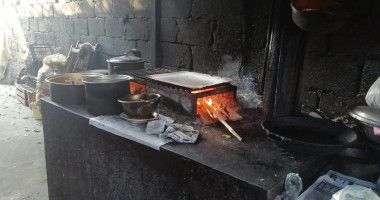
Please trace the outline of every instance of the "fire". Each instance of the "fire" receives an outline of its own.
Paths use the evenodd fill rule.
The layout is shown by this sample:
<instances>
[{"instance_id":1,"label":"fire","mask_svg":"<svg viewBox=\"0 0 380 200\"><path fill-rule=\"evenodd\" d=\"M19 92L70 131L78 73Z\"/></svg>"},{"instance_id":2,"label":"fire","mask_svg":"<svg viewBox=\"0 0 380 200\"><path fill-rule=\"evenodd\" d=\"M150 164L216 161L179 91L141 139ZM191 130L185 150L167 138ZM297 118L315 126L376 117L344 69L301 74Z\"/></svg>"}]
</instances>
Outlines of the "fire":
<instances>
[{"instance_id":1,"label":"fire","mask_svg":"<svg viewBox=\"0 0 380 200\"><path fill-rule=\"evenodd\" d=\"M228 86L218 86L220 87L208 88L199 90L191 91L192 94L195 94L202 93L215 90L227 87Z\"/></svg>"},{"instance_id":2,"label":"fire","mask_svg":"<svg viewBox=\"0 0 380 200\"><path fill-rule=\"evenodd\" d=\"M200 98L198 99L197 100L197 106L198 104L197 112L203 122L208 123L209 123L211 119L211 123L218 121L222 123L240 142L242 139L232 128L225 120L228 118L228 119L232 119L234 117L238 116L242 118L242 117L235 112L234 114L233 112L229 113L227 112L222 108L223 106L219 104L214 102L211 98ZM224 109L228 109L228 107Z\"/></svg>"}]
</instances>

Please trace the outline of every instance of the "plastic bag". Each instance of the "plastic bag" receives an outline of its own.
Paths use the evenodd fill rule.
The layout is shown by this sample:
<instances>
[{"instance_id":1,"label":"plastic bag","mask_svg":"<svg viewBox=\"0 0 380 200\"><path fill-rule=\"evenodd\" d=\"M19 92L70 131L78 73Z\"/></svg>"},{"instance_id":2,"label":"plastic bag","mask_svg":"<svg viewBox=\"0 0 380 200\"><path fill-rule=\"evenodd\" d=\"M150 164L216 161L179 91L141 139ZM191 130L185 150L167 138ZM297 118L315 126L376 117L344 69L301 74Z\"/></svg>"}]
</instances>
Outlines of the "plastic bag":
<instances>
[{"instance_id":1,"label":"plastic bag","mask_svg":"<svg viewBox=\"0 0 380 200\"><path fill-rule=\"evenodd\" d=\"M365 98L367 104L371 107L378 109L380 109L380 76L372 85L368 91Z\"/></svg>"},{"instance_id":2,"label":"plastic bag","mask_svg":"<svg viewBox=\"0 0 380 200\"><path fill-rule=\"evenodd\" d=\"M337 192L333 195L331 200L380 200L379 196L372 190L369 188L357 185L349 185L345 187Z\"/></svg>"},{"instance_id":3,"label":"plastic bag","mask_svg":"<svg viewBox=\"0 0 380 200\"><path fill-rule=\"evenodd\" d=\"M66 64L67 59L65 58L67 57L62 54L52 54L54 55L46 56L43 60L43 65L38 71L37 79L36 94L36 100L39 105L40 103L40 99L46 96L50 96L50 90L49 86L45 80L48 76L56 75L58 74L62 74Z\"/></svg>"}]
</instances>

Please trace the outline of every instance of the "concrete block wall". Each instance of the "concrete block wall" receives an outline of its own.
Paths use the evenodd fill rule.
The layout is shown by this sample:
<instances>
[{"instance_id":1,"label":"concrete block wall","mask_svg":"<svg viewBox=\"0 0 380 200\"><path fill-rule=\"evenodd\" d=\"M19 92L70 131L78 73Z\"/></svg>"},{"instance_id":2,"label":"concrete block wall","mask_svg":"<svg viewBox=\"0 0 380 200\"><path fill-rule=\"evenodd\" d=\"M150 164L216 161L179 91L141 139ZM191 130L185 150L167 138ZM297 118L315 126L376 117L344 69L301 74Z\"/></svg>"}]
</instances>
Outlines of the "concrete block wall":
<instances>
[{"instance_id":1,"label":"concrete block wall","mask_svg":"<svg viewBox=\"0 0 380 200\"><path fill-rule=\"evenodd\" d=\"M160 22L161 30L159 34L159 38L160 42L159 47L159 57L163 66L171 68L173 67L207 73L216 74L222 63L222 57L226 55L233 56L234 60L242 58L243 34L244 25L243 22L243 0L234 1L224 0L183 0L179 1L169 0L161 0L160 10L161 16Z\"/></svg>"},{"instance_id":2,"label":"concrete block wall","mask_svg":"<svg viewBox=\"0 0 380 200\"><path fill-rule=\"evenodd\" d=\"M137 48L141 50L145 59L149 62L151 58L151 30L152 18L151 13L152 9L151 0L13 0L7 1L19 16L18 20L23 31L27 44L42 43L51 45L57 53L67 54L70 46L78 40L83 42L98 43L103 47L103 51L109 54L119 55L131 48ZM221 68L223 56L228 56L235 60L241 61L243 55L242 51L244 40L244 0L233 1L227 0L160 0L159 11L161 17L158 21L160 28L158 40L158 55L160 67L166 67L176 69L185 69L214 74ZM98 65L105 67L107 63L103 62ZM265 40L265 36L259 40ZM22 62L18 64L22 66Z\"/></svg>"},{"instance_id":3,"label":"concrete block wall","mask_svg":"<svg viewBox=\"0 0 380 200\"><path fill-rule=\"evenodd\" d=\"M3 0L2 5L12 9L18 18L16 21L21 28L20 34L25 38L26 44L50 44L53 48L55 53L62 53L67 56L71 44L75 44L76 41L89 42L93 44L97 43L101 45L104 52L114 55L121 55L131 48L139 48L142 52L144 59L150 62L151 0L50 0ZM16 57L20 50L16 48L18 42L13 37L10 41L11 50L13 54L10 65L8 69L15 72L7 74L8 80L14 78L16 74L25 64L25 59L18 58ZM106 67L105 57L103 57L101 62L98 67Z\"/></svg>"},{"instance_id":4,"label":"concrete block wall","mask_svg":"<svg viewBox=\"0 0 380 200\"><path fill-rule=\"evenodd\" d=\"M380 4L375 1L364 1L360 7L356 7L353 14L339 31L326 35L311 33L308 34L308 40L306 52L306 56L301 77L300 97L298 106L301 110L301 105L305 105L315 108L319 108L329 116L334 117L347 115L348 109L355 105L365 105L365 96L369 88L376 79L380 77L380 27L378 22L379 16L378 11L380 8Z\"/></svg>"}]
</instances>

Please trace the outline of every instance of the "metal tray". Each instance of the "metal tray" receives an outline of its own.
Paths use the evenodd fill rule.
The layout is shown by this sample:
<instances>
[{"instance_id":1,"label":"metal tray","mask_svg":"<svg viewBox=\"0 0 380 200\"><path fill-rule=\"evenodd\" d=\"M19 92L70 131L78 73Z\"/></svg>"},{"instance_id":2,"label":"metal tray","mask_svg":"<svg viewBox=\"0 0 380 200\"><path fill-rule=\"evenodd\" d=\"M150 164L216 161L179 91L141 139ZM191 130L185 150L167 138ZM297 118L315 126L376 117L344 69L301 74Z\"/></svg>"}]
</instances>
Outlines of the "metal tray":
<instances>
[{"instance_id":1,"label":"metal tray","mask_svg":"<svg viewBox=\"0 0 380 200\"><path fill-rule=\"evenodd\" d=\"M172 84L178 86L185 87L191 89L202 89L204 88L216 86L222 84L228 83L233 81L233 79L229 78L214 76L213 76L206 74L194 72L182 71L178 71L180 72L165 73L152 75L148 76L149 78L163 83Z\"/></svg>"}]
</instances>

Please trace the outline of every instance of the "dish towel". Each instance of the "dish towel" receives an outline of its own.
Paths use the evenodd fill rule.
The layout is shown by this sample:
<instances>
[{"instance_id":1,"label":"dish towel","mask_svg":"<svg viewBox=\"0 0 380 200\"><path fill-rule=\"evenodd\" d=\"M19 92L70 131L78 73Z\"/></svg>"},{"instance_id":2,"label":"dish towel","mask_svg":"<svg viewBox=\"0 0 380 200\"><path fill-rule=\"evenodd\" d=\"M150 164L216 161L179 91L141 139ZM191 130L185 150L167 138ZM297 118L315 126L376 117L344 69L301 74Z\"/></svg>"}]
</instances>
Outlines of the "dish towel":
<instances>
[{"instance_id":1,"label":"dish towel","mask_svg":"<svg viewBox=\"0 0 380 200\"><path fill-rule=\"evenodd\" d=\"M134 124L126 121L116 115L111 115L107 116L100 116L89 119L89 124L103 130L119 136L136 142L145 145L154 149L159 150L161 146L168 143L173 141L172 139L160 138L156 135L149 135L145 133L146 124Z\"/></svg>"}]
</instances>

